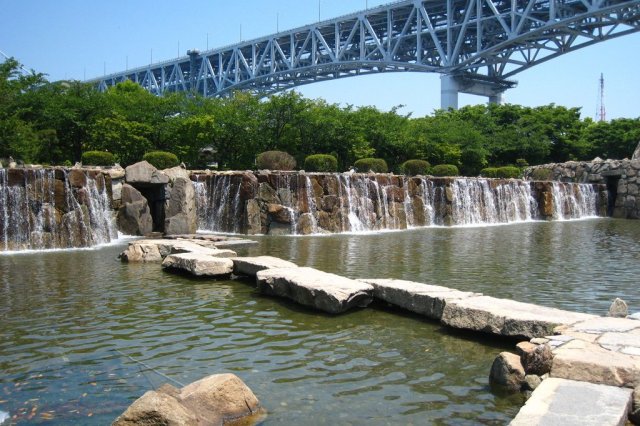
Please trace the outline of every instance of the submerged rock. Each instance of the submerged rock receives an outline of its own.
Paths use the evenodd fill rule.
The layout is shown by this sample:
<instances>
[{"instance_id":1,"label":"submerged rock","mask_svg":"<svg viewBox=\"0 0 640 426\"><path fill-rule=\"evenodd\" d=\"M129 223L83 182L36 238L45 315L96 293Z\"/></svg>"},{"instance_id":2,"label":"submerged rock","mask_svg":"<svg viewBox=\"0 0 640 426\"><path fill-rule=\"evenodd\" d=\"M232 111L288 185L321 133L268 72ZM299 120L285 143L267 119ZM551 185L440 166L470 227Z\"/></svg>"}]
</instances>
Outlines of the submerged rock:
<instances>
[{"instance_id":1,"label":"submerged rock","mask_svg":"<svg viewBox=\"0 0 640 426\"><path fill-rule=\"evenodd\" d=\"M222 425L229 421L235 420L249 416L261 414L262 410L258 399L242 380L232 374L220 374L207 377L179 389L166 385L155 391L149 391L136 401L112 423L112 426L131 426L164 425L187 426Z\"/></svg>"}]
</instances>

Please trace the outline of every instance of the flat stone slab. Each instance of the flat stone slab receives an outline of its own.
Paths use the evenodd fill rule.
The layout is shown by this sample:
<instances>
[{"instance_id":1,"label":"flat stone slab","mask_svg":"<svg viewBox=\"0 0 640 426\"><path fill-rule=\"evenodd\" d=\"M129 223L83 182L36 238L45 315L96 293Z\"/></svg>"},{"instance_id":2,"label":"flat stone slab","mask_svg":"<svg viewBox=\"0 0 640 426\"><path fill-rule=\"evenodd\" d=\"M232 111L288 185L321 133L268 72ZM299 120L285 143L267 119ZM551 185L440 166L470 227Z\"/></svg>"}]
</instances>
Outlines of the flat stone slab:
<instances>
[{"instance_id":1,"label":"flat stone slab","mask_svg":"<svg viewBox=\"0 0 640 426\"><path fill-rule=\"evenodd\" d=\"M445 306L441 320L443 324L456 328L480 331L498 335L530 338L543 337L552 333L558 325L571 325L581 321L585 321L596 317L592 315L572 312L504 299L485 296L476 296L448 302Z\"/></svg>"},{"instance_id":2,"label":"flat stone slab","mask_svg":"<svg viewBox=\"0 0 640 426\"><path fill-rule=\"evenodd\" d=\"M633 388L640 385L640 356L635 356L627 353L610 350L595 343L577 339L573 339L553 350L554 357L550 375L552 377L583 381L600 384Z\"/></svg>"},{"instance_id":3,"label":"flat stone slab","mask_svg":"<svg viewBox=\"0 0 640 426\"><path fill-rule=\"evenodd\" d=\"M251 245L259 244L258 242L253 240L236 237L225 236L213 234L180 234L176 235L169 235L164 238L186 240L208 247L227 248L227 247Z\"/></svg>"},{"instance_id":4,"label":"flat stone slab","mask_svg":"<svg viewBox=\"0 0 640 426\"><path fill-rule=\"evenodd\" d=\"M353 307L365 307L373 300L373 287L365 283L306 267L284 268L262 270L257 273L257 283L258 289L262 294L284 297L288 298L296 302L328 313L335 314L341 313Z\"/></svg>"},{"instance_id":5,"label":"flat stone slab","mask_svg":"<svg viewBox=\"0 0 640 426\"><path fill-rule=\"evenodd\" d=\"M255 277L259 271L278 268L297 268L297 265L293 263L276 257L268 256L259 256L257 257L236 257L231 259L234 263L233 273L236 275L242 275Z\"/></svg>"},{"instance_id":6,"label":"flat stone slab","mask_svg":"<svg viewBox=\"0 0 640 426\"><path fill-rule=\"evenodd\" d=\"M621 426L625 425L632 401L632 390L615 387L569 380L549 378L543 381L510 424L512 426L554 425L607 426Z\"/></svg>"},{"instance_id":7,"label":"flat stone slab","mask_svg":"<svg viewBox=\"0 0 640 426\"><path fill-rule=\"evenodd\" d=\"M567 331L599 334L609 332L627 332L636 329L640 329L640 322L632 319L607 317L597 317L577 323L571 326Z\"/></svg>"},{"instance_id":8,"label":"flat stone slab","mask_svg":"<svg viewBox=\"0 0 640 426\"><path fill-rule=\"evenodd\" d=\"M131 242L125 251L120 254L121 260L125 262L136 263L162 262L163 259L170 254L189 253L198 253L216 257L233 257L238 256L236 252L232 250L218 248L214 246L208 247L202 245L195 241L175 239L144 239Z\"/></svg>"},{"instance_id":9,"label":"flat stone slab","mask_svg":"<svg viewBox=\"0 0 640 426\"><path fill-rule=\"evenodd\" d=\"M199 277L229 277L233 270L233 261L228 258L221 258L199 253L183 253L179 254L173 254L166 257L162 263L162 267L166 269L183 271Z\"/></svg>"},{"instance_id":10,"label":"flat stone slab","mask_svg":"<svg viewBox=\"0 0 640 426\"><path fill-rule=\"evenodd\" d=\"M374 290L373 294L375 298L410 311L427 317L433 319L440 320L447 302L464 299L469 297L482 295L478 293L465 292L445 287L402 280L388 279L362 279L358 280L373 286Z\"/></svg>"}]
</instances>

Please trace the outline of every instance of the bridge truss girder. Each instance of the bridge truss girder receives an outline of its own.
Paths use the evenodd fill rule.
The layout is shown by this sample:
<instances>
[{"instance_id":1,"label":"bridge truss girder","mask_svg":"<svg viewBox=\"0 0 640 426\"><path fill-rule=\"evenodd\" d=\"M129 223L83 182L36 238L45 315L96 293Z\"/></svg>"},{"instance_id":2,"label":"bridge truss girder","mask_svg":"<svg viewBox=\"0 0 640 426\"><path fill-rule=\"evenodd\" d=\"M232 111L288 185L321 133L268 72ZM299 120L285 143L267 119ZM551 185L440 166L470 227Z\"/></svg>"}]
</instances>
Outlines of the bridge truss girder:
<instances>
[{"instance_id":1,"label":"bridge truss girder","mask_svg":"<svg viewBox=\"0 0 640 426\"><path fill-rule=\"evenodd\" d=\"M190 51L188 56L92 80L102 91L124 80L132 80L157 95L178 91L196 91L205 96L222 96L236 90L248 90L261 94L267 94L318 81L380 72L435 72L443 74L442 107L457 107L457 93L464 92L488 96L495 101L500 99L502 92L516 84L509 79L521 71L571 51L602 41L640 31L640 0L405 0L246 42L204 52Z\"/></svg>"}]
</instances>

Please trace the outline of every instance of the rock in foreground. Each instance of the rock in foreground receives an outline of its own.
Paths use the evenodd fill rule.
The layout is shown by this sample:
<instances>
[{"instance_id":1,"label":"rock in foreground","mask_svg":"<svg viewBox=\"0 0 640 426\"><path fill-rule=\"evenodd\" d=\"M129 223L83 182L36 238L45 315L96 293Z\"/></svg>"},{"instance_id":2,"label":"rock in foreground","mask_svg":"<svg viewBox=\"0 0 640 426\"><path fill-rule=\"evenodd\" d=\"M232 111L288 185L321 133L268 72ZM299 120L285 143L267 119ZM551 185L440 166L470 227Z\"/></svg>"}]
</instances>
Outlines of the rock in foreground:
<instances>
[{"instance_id":1,"label":"rock in foreground","mask_svg":"<svg viewBox=\"0 0 640 426\"><path fill-rule=\"evenodd\" d=\"M322 311L333 314L341 313L353 307L366 307L373 300L373 287L365 283L306 267L299 268L285 268L264 270L257 273L257 280L258 290L264 294L288 298L303 305L315 308Z\"/></svg>"},{"instance_id":2,"label":"rock in foreground","mask_svg":"<svg viewBox=\"0 0 640 426\"><path fill-rule=\"evenodd\" d=\"M149 391L136 401L121 415L113 422L111 426L133 426L164 425L187 426L221 425L228 421L254 415L261 415L260 402L250 389L236 376L232 374L220 374L210 376L188 385L179 390L171 386L166 385L155 391Z\"/></svg>"}]
</instances>

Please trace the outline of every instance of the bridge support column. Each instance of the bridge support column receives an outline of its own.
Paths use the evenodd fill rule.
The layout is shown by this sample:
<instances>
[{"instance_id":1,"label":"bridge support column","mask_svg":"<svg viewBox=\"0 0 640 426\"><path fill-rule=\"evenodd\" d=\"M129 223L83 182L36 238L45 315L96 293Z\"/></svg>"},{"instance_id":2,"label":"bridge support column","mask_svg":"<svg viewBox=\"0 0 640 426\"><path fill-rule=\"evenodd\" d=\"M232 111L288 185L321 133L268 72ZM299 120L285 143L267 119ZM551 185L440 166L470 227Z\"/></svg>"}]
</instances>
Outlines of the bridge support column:
<instances>
[{"instance_id":1,"label":"bridge support column","mask_svg":"<svg viewBox=\"0 0 640 426\"><path fill-rule=\"evenodd\" d=\"M450 108L454 109L458 109L458 102L459 86L454 76L450 75L443 74L441 77L441 109L446 110Z\"/></svg>"},{"instance_id":2,"label":"bridge support column","mask_svg":"<svg viewBox=\"0 0 640 426\"><path fill-rule=\"evenodd\" d=\"M465 93L489 98L489 103L500 104L504 103L504 92L510 88L515 87L516 82L498 79L494 79L486 76L469 74L449 75L443 74L441 77L441 108L445 110L451 108L458 109L458 97L459 93Z\"/></svg>"}]
</instances>

